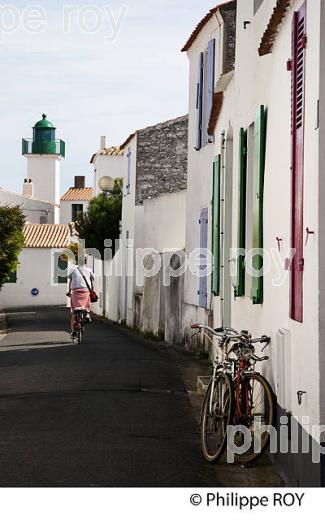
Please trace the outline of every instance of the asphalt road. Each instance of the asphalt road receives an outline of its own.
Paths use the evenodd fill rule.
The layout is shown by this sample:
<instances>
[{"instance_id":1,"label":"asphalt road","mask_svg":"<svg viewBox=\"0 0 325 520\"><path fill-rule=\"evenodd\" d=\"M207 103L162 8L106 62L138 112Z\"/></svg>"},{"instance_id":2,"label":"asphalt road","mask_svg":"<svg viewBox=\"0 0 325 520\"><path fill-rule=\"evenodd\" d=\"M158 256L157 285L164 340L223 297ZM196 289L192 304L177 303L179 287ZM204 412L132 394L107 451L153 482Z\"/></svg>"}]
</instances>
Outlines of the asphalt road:
<instances>
[{"instance_id":1,"label":"asphalt road","mask_svg":"<svg viewBox=\"0 0 325 520\"><path fill-rule=\"evenodd\" d=\"M194 364L187 356L165 347L144 342L133 335L101 321L95 321L88 329L83 346L71 344L67 330L68 313L66 309L50 308L9 311L8 316L8 334L0 344L0 486L68 486L179 487L217 486L218 482L215 468L204 461L200 453L195 396L186 391L195 389L196 377Z\"/></svg>"}]
</instances>

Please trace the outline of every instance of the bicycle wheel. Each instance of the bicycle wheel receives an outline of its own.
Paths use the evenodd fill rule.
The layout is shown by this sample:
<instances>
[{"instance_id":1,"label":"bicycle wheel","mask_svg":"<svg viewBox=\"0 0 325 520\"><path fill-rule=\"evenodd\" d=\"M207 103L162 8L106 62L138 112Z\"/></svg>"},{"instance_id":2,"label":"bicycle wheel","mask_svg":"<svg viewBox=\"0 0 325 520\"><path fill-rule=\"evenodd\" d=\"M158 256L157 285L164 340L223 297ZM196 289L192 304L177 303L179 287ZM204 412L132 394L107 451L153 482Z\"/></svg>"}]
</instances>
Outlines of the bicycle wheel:
<instances>
[{"instance_id":1,"label":"bicycle wheel","mask_svg":"<svg viewBox=\"0 0 325 520\"><path fill-rule=\"evenodd\" d=\"M235 389L236 407L236 411L235 424L247 427L247 435L240 432L235 436L235 443L238 448L243 449L246 444L248 449L243 453L235 455L235 461L244 464L252 462L261 456L268 446L270 439L270 428L274 422L274 413L275 403L272 390L267 380L259 374L252 373L244 375L239 390L237 385Z\"/></svg>"},{"instance_id":2,"label":"bicycle wheel","mask_svg":"<svg viewBox=\"0 0 325 520\"><path fill-rule=\"evenodd\" d=\"M233 422L234 404L234 395L233 384L230 376L226 373L219 373L216 378L213 386L213 379L210 383L205 396L202 407L201 422L201 446L204 457L210 463L216 462L222 455L226 447L227 435L227 428Z\"/></svg>"}]
</instances>

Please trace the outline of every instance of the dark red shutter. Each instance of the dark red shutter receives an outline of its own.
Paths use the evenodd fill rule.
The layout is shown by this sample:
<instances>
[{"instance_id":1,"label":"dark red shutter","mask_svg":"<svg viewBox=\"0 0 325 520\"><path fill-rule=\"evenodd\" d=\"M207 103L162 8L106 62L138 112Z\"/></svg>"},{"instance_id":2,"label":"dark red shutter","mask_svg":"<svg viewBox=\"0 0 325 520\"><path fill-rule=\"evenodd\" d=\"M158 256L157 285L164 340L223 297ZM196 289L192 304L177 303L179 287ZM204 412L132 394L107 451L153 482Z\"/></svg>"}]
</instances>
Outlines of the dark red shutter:
<instances>
[{"instance_id":1,"label":"dark red shutter","mask_svg":"<svg viewBox=\"0 0 325 520\"><path fill-rule=\"evenodd\" d=\"M292 34L292 195L291 193L292 225L291 246L295 253L294 259L292 263L291 273L290 302L290 317L299 322L303 322L303 282L304 260L304 218L303 214L304 202L304 134L305 112L305 80L306 40L306 4L305 2L298 12L294 12Z\"/></svg>"}]
</instances>

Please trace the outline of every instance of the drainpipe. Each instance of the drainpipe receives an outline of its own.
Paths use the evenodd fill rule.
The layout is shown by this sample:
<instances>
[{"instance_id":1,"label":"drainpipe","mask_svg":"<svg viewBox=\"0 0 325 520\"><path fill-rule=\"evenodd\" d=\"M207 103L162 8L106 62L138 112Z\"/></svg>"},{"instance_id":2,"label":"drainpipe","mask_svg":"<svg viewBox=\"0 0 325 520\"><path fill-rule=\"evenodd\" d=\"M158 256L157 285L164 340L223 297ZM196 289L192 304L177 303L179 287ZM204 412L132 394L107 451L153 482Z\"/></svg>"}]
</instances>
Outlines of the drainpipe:
<instances>
[{"instance_id":1,"label":"drainpipe","mask_svg":"<svg viewBox=\"0 0 325 520\"><path fill-rule=\"evenodd\" d=\"M225 196L225 134L224 130L221 134L221 169L220 190L221 194L220 207L220 250L221 254L220 279L220 318L221 326L224 327L224 291L225 261Z\"/></svg>"}]
</instances>

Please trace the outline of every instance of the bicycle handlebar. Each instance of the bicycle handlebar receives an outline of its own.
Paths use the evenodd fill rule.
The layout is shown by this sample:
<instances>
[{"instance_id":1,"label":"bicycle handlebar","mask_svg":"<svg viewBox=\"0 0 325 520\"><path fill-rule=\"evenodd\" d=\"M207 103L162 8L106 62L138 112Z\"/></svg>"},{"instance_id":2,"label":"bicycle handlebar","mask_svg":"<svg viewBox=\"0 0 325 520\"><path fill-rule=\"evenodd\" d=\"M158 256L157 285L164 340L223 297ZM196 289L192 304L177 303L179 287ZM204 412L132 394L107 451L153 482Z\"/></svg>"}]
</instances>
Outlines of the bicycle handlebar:
<instances>
[{"instance_id":1,"label":"bicycle handlebar","mask_svg":"<svg viewBox=\"0 0 325 520\"><path fill-rule=\"evenodd\" d=\"M209 332L213 335L217 337L221 337L222 338L226 336L229 340L234 341L243 339L243 333L240 333L234 329L230 328L222 328L224 327L214 329L208 326L201 324L194 324L190 327L195 330L205 330ZM265 335L262 336L262 337L249 340L250 344L262 343L266 343L265 348L271 343L271 338Z\"/></svg>"}]
</instances>

